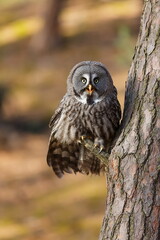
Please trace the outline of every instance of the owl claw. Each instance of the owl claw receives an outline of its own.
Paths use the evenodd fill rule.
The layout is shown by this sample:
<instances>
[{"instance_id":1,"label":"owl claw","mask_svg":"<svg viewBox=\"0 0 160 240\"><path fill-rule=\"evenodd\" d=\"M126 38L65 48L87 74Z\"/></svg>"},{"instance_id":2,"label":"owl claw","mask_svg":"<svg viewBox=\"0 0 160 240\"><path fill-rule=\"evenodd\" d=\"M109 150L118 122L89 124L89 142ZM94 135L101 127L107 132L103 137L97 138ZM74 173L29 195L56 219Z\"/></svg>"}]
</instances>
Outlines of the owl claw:
<instances>
[{"instance_id":1,"label":"owl claw","mask_svg":"<svg viewBox=\"0 0 160 240\"><path fill-rule=\"evenodd\" d=\"M82 141L86 139L86 136L84 135L82 135L81 138Z\"/></svg>"},{"instance_id":2,"label":"owl claw","mask_svg":"<svg viewBox=\"0 0 160 240\"><path fill-rule=\"evenodd\" d=\"M77 143L83 144L82 143L87 137L84 135L80 136L80 139L77 140Z\"/></svg>"},{"instance_id":3,"label":"owl claw","mask_svg":"<svg viewBox=\"0 0 160 240\"><path fill-rule=\"evenodd\" d=\"M99 147L100 149L99 148L99 153L101 153L104 149L104 140L102 139L95 138L94 143L94 148L95 148Z\"/></svg>"},{"instance_id":4,"label":"owl claw","mask_svg":"<svg viewBox=\"0 0 160 240\"><path fill-rule=\"evenodd\" d=\"M104 146L102 144L100 147L99 153L100 153L104 150Z\"/></svg>"},{"instance_id":5,"label":"owl claw","mask_svg":"<svg viewBox=\"0 0 160 240\"><path fill-rule=\"evenodd\" d=\"M98 144L94 144L94 148L97 148L98 146Z\"/></svg>"}]
</instances>

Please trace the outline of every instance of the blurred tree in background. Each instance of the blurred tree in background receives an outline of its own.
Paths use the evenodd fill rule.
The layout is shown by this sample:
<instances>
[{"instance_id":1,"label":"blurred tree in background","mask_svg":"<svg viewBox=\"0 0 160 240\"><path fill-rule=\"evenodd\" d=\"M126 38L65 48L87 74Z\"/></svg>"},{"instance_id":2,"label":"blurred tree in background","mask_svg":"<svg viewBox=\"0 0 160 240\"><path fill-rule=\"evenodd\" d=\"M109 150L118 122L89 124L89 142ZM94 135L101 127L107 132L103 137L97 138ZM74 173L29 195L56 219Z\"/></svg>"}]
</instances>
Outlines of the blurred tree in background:
<instances>
[{"instance_id":1,"label":"blurred tree in background","mask_svg":"<svg viewBox=\"0 0 160 240\"><path fill-rule=\"evenodd\" d=\"M41 31L37 35L34 40L32 48L38 52L43 52L43 53L54 50L56 48L62 45L62 41L63 41L61 32L60 27L60 15L63 9L65 1L67 0L60 0L62 1L56 0L47 0L45 4L47 5L46 10L44 16L44 25Z\"/></svg>"},{"instance_id":2,"label":"blurred tree in background","mask_svg":"<svg viewBox=\"0 0 160 240\"><path fill-rule=\"evenodd\" d=\"M43 15L44 21L44 25L43 27L40 31L34 38L32 42L32 47L34 51L41 53L46 53L46 52L55 50L58 47L63 46L64 40L64 34L62 30L61 21L61 15L63 11L63 10L67 5L68 4L72 6L73 4L73 6L79 1L67 0L60 0L62 1L54 0L47 0L44 5L45 10ZM91 1L87 1L87 6L88 4L91 6L97 5L97 6L102 2L117 2L117 0L101 0L96 1L94 0L89 0ZM128 30L129 29L126 29L126 34ZM122 33L123 35L123 32L119 33L121 34ZM117 44L119 44L118 42L117 40ZM125 35L124 38L126 37ZM129 52L129 47L128 50Z\"/></svg>"}]
</instances>

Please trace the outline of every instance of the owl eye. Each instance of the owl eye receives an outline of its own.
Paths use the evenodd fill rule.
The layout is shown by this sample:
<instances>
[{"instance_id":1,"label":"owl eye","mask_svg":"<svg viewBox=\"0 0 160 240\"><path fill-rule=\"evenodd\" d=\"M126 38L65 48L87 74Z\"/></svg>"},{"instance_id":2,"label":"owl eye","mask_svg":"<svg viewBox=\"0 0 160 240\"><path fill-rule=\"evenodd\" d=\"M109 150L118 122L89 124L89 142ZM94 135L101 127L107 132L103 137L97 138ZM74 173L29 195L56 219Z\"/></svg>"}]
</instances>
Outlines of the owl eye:
<instances>
[{"instance_id":1,"label":"owl eye","mask_svg":"<svg viewBox=\"0 0 160 240\"><path fill-rule=\"evenodd\" d=\"M93 80L96 85L99 81L99 78L97 77Z\"/></svg>"},{"instance_id":2,"label":"owl eye","mask_svg":"<svg viewBox=\"0 0 160 240\"><path fill-rule=\"evenodd\" d=\"M87 79L83 77L82 79L81 77L81 81L84 85L87 81Z\"/></svg>"}]
</instances>

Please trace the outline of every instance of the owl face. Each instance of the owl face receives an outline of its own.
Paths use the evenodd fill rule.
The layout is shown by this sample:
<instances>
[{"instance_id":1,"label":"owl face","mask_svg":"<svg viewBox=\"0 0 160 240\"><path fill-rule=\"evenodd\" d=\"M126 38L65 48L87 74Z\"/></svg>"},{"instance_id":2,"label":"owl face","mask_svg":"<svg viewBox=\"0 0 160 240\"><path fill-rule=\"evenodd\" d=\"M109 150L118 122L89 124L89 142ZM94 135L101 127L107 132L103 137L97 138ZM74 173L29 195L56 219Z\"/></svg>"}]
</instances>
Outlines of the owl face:
<instances>
[{"instance_id":1,"label":"owl face","mask_svg":"<svg viewBox=\"0 0 160 240\"><path fill-rule=\"evenodd\" d=\"M86 62L82 62L82 64L75 69L74 69L71 80L71 84L73 88L73 92L76 99L81 103L90 105L99 102L104 99L111 85L113 85L112 82L111 78L109 74L105 68L101 63L93 62L88 62L90 61Z\"/></svg>"}]
</instances>

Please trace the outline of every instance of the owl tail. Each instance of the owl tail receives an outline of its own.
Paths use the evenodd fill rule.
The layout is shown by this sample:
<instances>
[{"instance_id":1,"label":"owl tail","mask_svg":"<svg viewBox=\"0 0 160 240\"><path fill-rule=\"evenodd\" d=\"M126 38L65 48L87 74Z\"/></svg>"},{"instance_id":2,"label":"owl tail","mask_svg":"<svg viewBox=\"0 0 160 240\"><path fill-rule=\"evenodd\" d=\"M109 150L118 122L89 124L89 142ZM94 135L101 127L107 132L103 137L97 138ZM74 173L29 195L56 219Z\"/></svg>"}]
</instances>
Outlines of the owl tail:
<instances>
[{"instance_id":1,"label":"owl tail","mask_svg":"<svg viewBox=\"0 0 160 240\"><path fill-rule=\"evenodd\" d=\"M77 145L75 144L68 145L64 143L60 143L57 139L53 138L54 139L51 139L47 156L47 162L49 166L51 166L56 175L60 178L64 175L65 171L67 173L73 173L79 172L78 164L78 160L79 150Z\"/></svg>"},{"instance_id":2,"label":"owl tail","mask_svg":"<svg viewBox=\"0 0 160 240\"><path fill-rule=\"evenodd\" d=\"M104 166L98 158L92 153L86 149L84 149L84 159L81 167L82 171L83 172L87 174L92 173L90 174L100 175L101 172L104 171Z\"/></svg>"},{"instance_id":3,"label":"owl tail","mask_svg":"<svg viewBox=\"0 0 160 240\"><path fill-rule=\"evenodd\" d=\"M104 166L105 165L101 164L100 160L96 157L82 145L78 147L80 147L79 159L78 162L78 167L80 172L88 175L89 173L93 174L100 175L100 172L104 171Z\"/></svg>"},{"instance_id":4,"label":"owl tail","mask_svg":"<svg viewBox=\"0 0 160 240\"><path fill-rule=\"evenodd\" d=\"M103 168L103 167L99 159L97 158L89 151L83 146L76 143L75 144L73 143L69 145L64 143L60 143L58 140L53 137L52 137L49 144L49 148L47 156L47 162L49 166L51 166L55 174L60 178L66 173L75 173L79 172L88 175L89 173L99 175Z\"/></svg>"}]
</instances>

